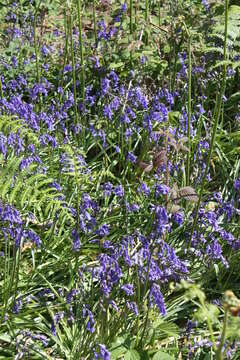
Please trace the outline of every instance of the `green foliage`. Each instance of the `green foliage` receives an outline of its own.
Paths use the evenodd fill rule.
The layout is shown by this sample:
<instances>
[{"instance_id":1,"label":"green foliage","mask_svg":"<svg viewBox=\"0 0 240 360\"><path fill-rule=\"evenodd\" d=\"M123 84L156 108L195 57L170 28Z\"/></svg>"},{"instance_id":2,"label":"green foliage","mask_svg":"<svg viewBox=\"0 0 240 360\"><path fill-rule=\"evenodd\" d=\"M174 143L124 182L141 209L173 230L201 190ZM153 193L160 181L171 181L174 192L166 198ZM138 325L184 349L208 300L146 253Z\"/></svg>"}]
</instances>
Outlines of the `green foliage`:
<instances>
[{"instance_id":1,"label":"green foliage","mask_svg":"<svg viewBox=\"0 0 240 360\"><path fill-rule=\"evenodd\" d=\"M167 353L162 351L158 351L158 352L154 354L153 359L154 360L173 360L174 358Z\"/></svg>"},{"instance_id":2,"label":"green foliage","mask_svg":"<svg viewBox=\"0 0 240 360\"><path fill-rule=\"evenodd\" d=\"M0 206L13 206L21 216L21 230L33 232L43 242L41 247L22 237L17 245L16 234L8 229L8 221L2 221L0 264L0 359L11 359L29 354L30 359L92 360L100 345L106 346L113 360L158 360L187 359L192 350L194 360L212 360L226 341L226 349L240 338L238 317L234 316L240 305L237 298L231 307L217 301L229 287L239 294L239 227L237 211L227 220L230 207L239 205L233 182L239 178L240 162L240 134L237 119L239 108L239 61L234 60L240 49L240 4L236 1L230 1L227 35L223 5L212 1L207 12L201 0L187 1L130 1L132 8L123 12L120 1L32 1L22 0L18 2L16 20L11 20L8 31L5 16L16 7L1 0L1 71L3 75L0 94L1 115L0 120ZM14 110L2 105L19 94L25 106L29 104L35 116L50 114L52 122L39 121L40 129L33 130L24 111L21 116L3 115ZM167 310L165 316L159 310L160 304L150 296L153 284L158 284ZM5 155L3 147L11 135L22 140L23 148L19 151L10 145ZM23 74L27 79L27 85L14 89L12 82ZM22 28L26 14L25 39L7 34ZM113 100L119 100L119 106L109 120L106 114L106 107L113 107ZM115 277L121 274L106 296L105 287L115 270ZM114 71L122 88L117 93L116 86L108 73ZM45 135L53 136L56 144L42 144ZM133 294L125 294L122 285L133 284ZM150 259L159 272L149 277ZM47 93L33 94L40 82ZM225 231L235 236L234 242L224 239ZM117 260L107 264L116 246ZM166 193L157 194L157 186L165 186ZM197 223L199 208L205 223ZM212 196L217 192L222 194L221 202ZM112 187L109 196L103 186L107 184ZM157 219L157 210L168 212ZM28 36L34 30L35 38L28 42ZM80 245L74 251L74 235ZM132 153L137 158L131 162L127 157ZM49 46L49 52L44 55L43 45ZM28 145L35 146L34 158ZM115 37L104 34L115 30ZM120 184L123 189L122 195L117 194ZM218 95L222 77L221 93L226 99ZM14 55L18 61L10 67ZM49 344L40 341L43 334ZM73 70L66 70L65 65L72 65ZM214 241L220 247L210 248ZM59 36L51 34L57 28ZM123 242L130 238L125 249ZM182 277L188 280L177 284ZM184 130L188 118L188 132ZM214 213L219 215L215 224ZM104 284L100 279L107 275ZM129 309L135 303L135 311ZM194 213L197 220L193 226ZM170 265L173 258L176 266ZM104 19L106 24L97 23ZM220 207L226 203L226 209Z\"/></svg>"},{"instance_id":3,"label":"green foliage","mask_svg":"<svg viewBox=\"0 0 240 360\"><path fill-rule=\"evenodd\" d=\"M240 16L240 6L234 5L230 5L228 12L229 15L228 20L228 32L227 39L228 57L227 64L235 67L239 65L234 61L234 57L239 53L240 43L240 28L239 24ZM218 52L219 54L223 54L223 48L218 46L221 44L222 46L224 39L224 14L214 16L214 25L210 29L208 35L210 39L210 43L202 50L205 52ZM212 65L210 69L215 69L220 66L224 66L224 62L217 60L216 64ZM211 48L211 43L214 45Z\"/></svg>"}]
</instances>

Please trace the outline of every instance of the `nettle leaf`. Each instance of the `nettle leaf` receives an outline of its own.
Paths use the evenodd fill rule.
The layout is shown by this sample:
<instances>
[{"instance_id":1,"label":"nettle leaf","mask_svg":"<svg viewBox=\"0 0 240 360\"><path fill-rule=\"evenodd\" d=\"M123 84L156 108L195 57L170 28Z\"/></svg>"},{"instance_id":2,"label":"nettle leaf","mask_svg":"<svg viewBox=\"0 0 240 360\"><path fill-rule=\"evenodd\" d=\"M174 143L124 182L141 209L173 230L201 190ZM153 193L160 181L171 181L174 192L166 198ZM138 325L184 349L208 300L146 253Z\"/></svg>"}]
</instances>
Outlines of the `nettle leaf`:
<instances>
[{"instance_id":1,"label":"nettle leaf","mask_svg":"<svg viewBox=\"0 0 240 360\"><path fill-rule=\"evenodd\" d=\"M140 360L140 355L137 350L133 349L128 350L125 354L124 359L127 360Z\"/></svg>"},{"instance_id":2,"label":"nettle leaf","mask_svg":"<svg viewBox=\"0 0 240 360\"><path fill-rule=\"evenodd\" d=\"M194 317L197 321L202 322L206 320L206 319L210 319L211 323L213 324L218 322L219 310L217 306L213 304L206 304L206 307L202 308L204 307L199 308L197 311L194 315Z\"/></svg>"},{"instance_id":3,"label":"nettle leaf","mask_svg":"<svg viewBox=\"0 0 240 360\"><path fill-rule=\"evenodd\" d=\"M168 119L170 124L175 125L176 125L179 120L181 113L178 111L172 111L168 113Z\"/></svg>"},{"instance_id":4,"label":"nettle leaf","mask_svg":"<svg viewBox=\"0 0 240 360\"><path fill-rule=\"evenodd\" d=\"M237 339L239 339L240 337L240 319L239 317L235 317L231 316L228 321L228 324L226 332L226 338Z\"/></svg>"},{"instance_id":5,"label":"nettle leaf","mask_svg":"<svg viewBox=\"0 0 240 360\"><path fill-rule=\"evenodd\" d=\"M153 329L155 329L158 335L158 336L165 337L178 337L179 333L179 329L177 325L174 323L167 321L162 320L164 319L157 319L153 324Z\"/></svg>"},{"instance_id":6,"label":"nettle leaf","mask_svg":"<svg viewBox=\"0 0 240 360\"><path fill-rule=\"evenodd\" d=\"M154 354L153 359L154 360L174 360L174 357L165 352L161 351L158 351L158 352Z\"/></svg>"},{"instance_id":7,"label":"nettle leaf","mask_svg":"<svg viewBox=\"0 0 240 360\"><path fill-rule=\"evenodd\" d=\"M116 346L112 351L111 349L111 358L112 360L119 359L120 356L124 355L127 351L126 347L122 345L120 345Z\"/></svg>"},{"instance_id":8,"label":"nettle leaf","mask_svg":"<svg viewBox=\"0 0 240 360\"><path fill-rule=\"evenodd\" d=\"M119 62L117 63L112 63L108 66L112 69L113 69L113 70L124 66L124 63L123 62Z\"/></svg>"}]
</instances>

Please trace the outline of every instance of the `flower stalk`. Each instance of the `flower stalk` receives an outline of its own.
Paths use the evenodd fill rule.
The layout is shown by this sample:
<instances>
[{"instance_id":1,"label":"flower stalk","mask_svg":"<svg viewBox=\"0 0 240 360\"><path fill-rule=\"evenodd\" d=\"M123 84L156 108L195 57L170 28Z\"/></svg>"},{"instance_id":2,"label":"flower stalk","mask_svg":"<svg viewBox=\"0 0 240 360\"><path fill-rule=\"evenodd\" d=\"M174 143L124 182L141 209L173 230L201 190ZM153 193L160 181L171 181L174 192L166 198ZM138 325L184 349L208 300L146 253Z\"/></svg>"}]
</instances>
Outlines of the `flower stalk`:
<instances>
[{"instance_id":1,"label":"flower stalk","mask_svg":"<svg viewBox=\"0 0 240 360\"><path fill-rule=\"evenodd\" d=\"M205 186L207 175L209 170L210 164L211 159L215 143L216 134L221 113L224 93L225 93L226 84L227 64L226 62L227 58L227 46L228 24L228 5L229 1L225 0L225 19L224 42L224 61L222 77L221 85L219 94L217 95L216 106L216 111L214 111L215 116L214 119L211 138L210 142L210 146L207 158L206 165L201 184L198 201L195 210L195 214L192 227L189 241L188 246L188 252L190 249L192 240L194 232L196 228L198 218L198 214L200 207L202 197Z\"/></svg>"}]
</instances>

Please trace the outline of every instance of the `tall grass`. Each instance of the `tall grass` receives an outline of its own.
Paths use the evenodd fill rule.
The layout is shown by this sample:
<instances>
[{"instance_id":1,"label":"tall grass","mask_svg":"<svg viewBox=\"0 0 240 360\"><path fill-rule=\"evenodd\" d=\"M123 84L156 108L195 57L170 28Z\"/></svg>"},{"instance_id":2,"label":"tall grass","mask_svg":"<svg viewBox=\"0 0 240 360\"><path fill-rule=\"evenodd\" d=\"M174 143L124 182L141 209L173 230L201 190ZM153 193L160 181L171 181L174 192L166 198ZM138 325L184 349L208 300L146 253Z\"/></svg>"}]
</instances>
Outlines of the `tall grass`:
<instances>
[{"instance_id":1,"label":"tall grass","mask_svg":"<svg viewBox=\"0 0 240 360\"><path fill-rule=\"evenodd\" d=\"M228 0L225 0L224 13L224 21L225 25L224 36L224 52L223 56L224 62L222 75L222 79L219 92L216 98L216 104L213 115L213 124L211 136L210 145L207 157L205 170L202 179L200 188L198 201L196 206L194 218L189 242L188 246L188 250L190 249L191 245L192 238L197 225L198 215L199 210L204 190L205 190L206 180L209 169L211 159L214 148L216 135L219 121L222 109L223 98L225 91L226 86L227 64L226 62L227 58L227 47L228 25L228 8L229 4Z\"/></svg>"}]
</instances>

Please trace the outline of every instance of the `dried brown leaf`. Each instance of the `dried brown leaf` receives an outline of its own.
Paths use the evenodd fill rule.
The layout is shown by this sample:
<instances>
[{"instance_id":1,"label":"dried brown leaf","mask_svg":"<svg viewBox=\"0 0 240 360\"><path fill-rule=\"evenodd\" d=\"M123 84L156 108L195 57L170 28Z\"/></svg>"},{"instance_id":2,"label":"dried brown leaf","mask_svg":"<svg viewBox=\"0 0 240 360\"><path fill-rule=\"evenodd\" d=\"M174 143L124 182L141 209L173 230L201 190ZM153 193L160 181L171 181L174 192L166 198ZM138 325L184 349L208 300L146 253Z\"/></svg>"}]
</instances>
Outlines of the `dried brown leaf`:
<instances>
[{"instance_id":1,"label":"dried brown leaf","mask_svg":"<svg viewBox=\"0 0 240 360\"><path fill-rule=\"evenodd\" d=\"M188 186L181 188L179 191L179 196L184 198L189 201L193 202L197 202L198 200L198 196L193 188L189 186Z\"/></svg>"},{"instance_id":2,"label":"dried brown leaf","mask_svg":"<svg viewBox=\"0 0 240 360\"><path fill-rule=\"evenodd\" d=\"M179 144L182 143L180 144L185 144L183 143L188 142L188 137L183 137L179 140Z\"/></svg>"},{"instance_id":3,"label":"dried brown leaf","mask_svg":"<svg viewBox=\"0 0 240 360\"><path fill-rule=\"evenodd\" d=\"M153 169L153 165L151 164L147 166L144 170L144 171L148 173L149 172Z\"/></svg>"},{"instance_id":4,"label":"dried brown leaf","mask_svg":"<svg viewBox=\"0 0 240 360\"><path fill-rule=\"evenodd\" d=\"M173 187L170 191L170 194L169 194L172 201L176 201L178 198L178 189L176 184L175 183Z\"/></svg>"},{"instance_id":5,"label":"dried brown leaf","mask_svg":"<svg viewBox=\"0 0 240 360\"><path fill-rule=\"evenodd\" d=\"M178 146L175 140L176 139L171 138L168 142L169 145L173 146L176 151L178 151Z\"/></svg>"},{"instance_id":6,"label":"dried brown leaf","mask_svg":"<svg viewBox=\"0 0 240 360\"><path fill-rule=\"evenodd\" d=\"M139 161L138 166L146 172L150 172L153 168L153 165L142 161Z\"/></svg>"},{"instance_id":7,"label":"dried brown leaf","mask_svg":"<svg viewBox=\"0 0 240 360\"><path fill-rule=\"evenodd\" d=\"M167 208L168 211L172 213L175 213L179 211L180 210L180 206L179 205L173 204L168 203Z\"/></svg>"},{"instance_id":8,"label":"dried brown leaf","mask_svg":"<svg viewBox=\"0 0 240 360\"><path fill-rule=\"evenodd\" d=\"M189 152L190 151L189 148L188 148L185 146L181 144L178 144L177 148L178 146L178 151L181 150L185 152Z\"/></svg>"},{"instance_id":9,"label":"dried brown leaf","mask_svg":"<svg viewBox=\"0 0 240 360\"><path fill-rule=\"evenodd\" d=\"M153 166L155 167L159 167L164 164L166 165L167 161L167 155L165 150L162 150L158 152L154 155L153 160Z\"/></svg>"},{"instance_id":10,"label":"dried brown leaf","mask_svg":"<svg viewBox=\"0 0 240 360\"><path fill-rule=\"evenodd\" d=\"M26 251L27 249L31 249L33 247L33 243L32 242L28 242L26 243L25 243L21 249L21 251L22 253Z\"/></svg>"}]
</instances>

